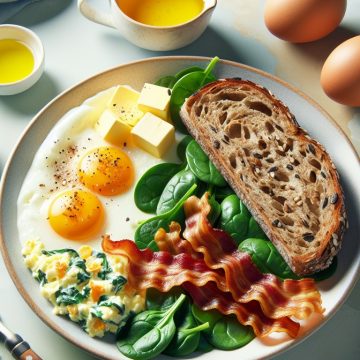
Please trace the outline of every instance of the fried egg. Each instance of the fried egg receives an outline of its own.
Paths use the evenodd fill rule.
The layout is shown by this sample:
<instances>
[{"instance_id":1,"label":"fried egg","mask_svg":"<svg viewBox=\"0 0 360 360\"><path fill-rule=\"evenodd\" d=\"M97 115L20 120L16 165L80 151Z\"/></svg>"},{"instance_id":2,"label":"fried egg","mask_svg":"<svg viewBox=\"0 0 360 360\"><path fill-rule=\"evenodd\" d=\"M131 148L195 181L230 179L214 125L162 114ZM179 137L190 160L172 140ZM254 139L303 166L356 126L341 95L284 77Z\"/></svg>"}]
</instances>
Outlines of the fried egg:
<instances>
[{"instance_id":1,"label":"fried egg","mask_svg":"<svg viewBox=\"0 0 360 360\"><path fill-rule=\"evenodd\" d=\"M28 239L39 239L50 249L72 246L69 242L81 241L98 249L100 245L101 236L107 234L114 240L133 239L137 224L151 216L137 209L133 199L134 188L138 180L147 169L162 161L177 161L175 143L165 159L159 159L138 148L130 140L121 147L116 147L105 141L93 127L115 91L115 87L104 91L87 100L80 106L71 110L60 119L50 132L36 153L31 166L25 178L17 201L19 238L23 245Z\"/></svg>"}]
</instances>

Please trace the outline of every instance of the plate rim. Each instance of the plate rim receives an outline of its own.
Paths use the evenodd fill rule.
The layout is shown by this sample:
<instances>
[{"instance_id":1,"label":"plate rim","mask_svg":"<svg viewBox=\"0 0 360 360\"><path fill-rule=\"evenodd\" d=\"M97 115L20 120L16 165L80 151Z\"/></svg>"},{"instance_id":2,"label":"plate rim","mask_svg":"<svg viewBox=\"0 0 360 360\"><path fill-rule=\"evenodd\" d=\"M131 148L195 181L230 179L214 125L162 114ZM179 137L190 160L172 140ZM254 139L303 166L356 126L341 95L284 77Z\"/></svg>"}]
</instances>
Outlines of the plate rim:
<instances>
[{"instance_id":1,"label":"plate rim","mask_svg":"<svg viewBox=\"0 0 360 360\"><path fill-rule=\"evenodd\" d=\"M13 147L4 167L0 183L0 219L2 219L2 200L8 173L13 159L16 155L21 143L29 131L42 115L50 107L61 98L67 94L86 84L88 82L104 75L118 70L124 68L142 63L163 61L167 62L184 60L205 61L212 59L211 57L182 55L180 56L160 56L147 58L124 63L99 72L82 80L74 85L64 90L39 110L24 129ZM95 349L90 349L78 342L76 337L67 332L53 321L50 317L45 314L37 303L32 299L23 286L10 259L10 254L7 248L4 238L3 231L4 226L0 221L0 250L7 270L17 290L30 308L43 322L58 334L74 345L90 354L106 360L110 360L114 359ZM344 131L329 113L316 101L300 89L275 75L254 67L231 60L220 59L219 63L232 66L258 74L280 84L301 97L321 112L324 116L336 129L340 136L342 136L350 147L351 151L360 165L360 156L357 152L354 146ZM321 323L311 330L299 340L295 342L291 342L271 355L273 357L290 349L298 345L328 322L344 303L354 288L360 277L360 262L356 270L357 275L353 277L347 292L341 296L338 303L326 316Z\"/></svg>"}]
</instances>

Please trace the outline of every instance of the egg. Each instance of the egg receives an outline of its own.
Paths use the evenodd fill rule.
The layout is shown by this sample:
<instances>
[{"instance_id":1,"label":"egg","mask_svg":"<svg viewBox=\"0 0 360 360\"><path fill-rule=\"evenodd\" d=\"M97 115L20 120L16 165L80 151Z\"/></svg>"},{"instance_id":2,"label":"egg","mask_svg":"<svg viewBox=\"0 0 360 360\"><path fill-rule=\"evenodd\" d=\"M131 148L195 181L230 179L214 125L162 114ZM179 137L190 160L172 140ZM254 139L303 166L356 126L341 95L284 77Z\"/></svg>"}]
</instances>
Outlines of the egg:
<instances>
[{"instance_id":1,"label":"egg","mask_svg":"<svg viewBox=\"0 0 360 360\"><path fill-rule=\"evenodd\" d=\"M334 49L328 57L323 66L321 73L321 84L323 89L328 96L334 100L345 105L354 106L360 106L360 35L347 40Z\"/></svg>"},{"instance_id":2,"label":"egg","mask_svg":"<svg viewBox=\"0 0 360 360\"><path fill-rule=\"evenodd\" d=\"M134 203L134 189L138 180L148 168L162 161L176 161L176 146L175 142L166 159L159 159L132 144L131 139L121 147L114 146L103 139L94 127L115 91L115 87L102 92L87 100L82 104L66 113L55 125L39 148L24 180L17 201L19 238L23 244L29 239L39 239L50 249L69 247L71 241L80 241L97 249L101 247L101 236L107 234L114 239L133 239L138 222L145 220L151 216L140 211Z\"/></svg>"},{"instance_id":3,"label":"egg","mask_svg":"<svg viewBox=\"0 0 360 360\"><path fill-rule=\"evenodd\" d=\"M267 0L265 7L265 24L272 34L284 40L296 43L308 42L320 39L333 31L340 23L345 13L346 7L346 0Z\"/></svg>"}]
</instances>

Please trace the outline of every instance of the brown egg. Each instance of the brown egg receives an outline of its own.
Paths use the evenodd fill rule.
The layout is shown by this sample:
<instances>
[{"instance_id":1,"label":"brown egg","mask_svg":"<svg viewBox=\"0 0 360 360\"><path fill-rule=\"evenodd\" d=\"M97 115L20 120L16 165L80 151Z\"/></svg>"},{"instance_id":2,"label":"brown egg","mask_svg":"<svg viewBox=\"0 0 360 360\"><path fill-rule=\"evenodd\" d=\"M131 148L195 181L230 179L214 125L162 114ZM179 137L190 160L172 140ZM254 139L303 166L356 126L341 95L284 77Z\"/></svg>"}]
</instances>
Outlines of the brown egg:
<instances>
[{"instance_id":1,"label":"brown egg","mask_svg":"<svg viewBox=\"0 0 360 360\"><path fill-rule=\"evenodd\" d=\"M308 42L319 39L327 35L335 29L341 21L345 13L346 7L346 0L267 0L265 7L265 23L271 33L284 40L297 43Z\"/></svg>"},{"instance_id":2,"label":"brown egg","mask_svg":"<svg viewBox=\"0 0 360 360\"><path fill-rule=\"evenodd\" d=\"M325 62L322 69L321 76L321 84L326 94L331 98L336 101L349 106L360 106L360 36L356 36L344 42L334 49Z\"/></svg>"}]
</instances>

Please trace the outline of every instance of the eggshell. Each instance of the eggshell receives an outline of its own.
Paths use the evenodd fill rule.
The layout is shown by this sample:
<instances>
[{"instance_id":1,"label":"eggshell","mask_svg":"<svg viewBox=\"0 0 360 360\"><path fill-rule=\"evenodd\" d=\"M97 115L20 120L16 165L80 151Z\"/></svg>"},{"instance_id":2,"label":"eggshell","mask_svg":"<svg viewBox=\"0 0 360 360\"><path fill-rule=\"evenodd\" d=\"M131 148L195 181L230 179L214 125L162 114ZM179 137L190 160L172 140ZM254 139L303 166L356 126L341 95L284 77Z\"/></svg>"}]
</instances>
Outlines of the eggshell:
<instances>
[{"instance_id":1,"label":"eggshell","mask_svg":"<svg viewBox=\"0 0 360 360\"><path fill-rule=\"evenodd\" d=\"M346 7L346 0L267 0L265 7L265 23L271 33L280 38L295 43L310 42L321 38L327 35L335 29L341 21L345 13Z\"/></svg>"},{"instance_id":2,"label":"eggshell","mask_svg":"<svg viewBox=\"0 0 360 360\"><path fill-rule=\"evenodd\" d=\"M343 104L351 106L360 106L360 36L356 36L344 42L334 49L325 62L322 69L321 76L321 84L326 94L334 100Z\"/></svg>"}]
</instances>

